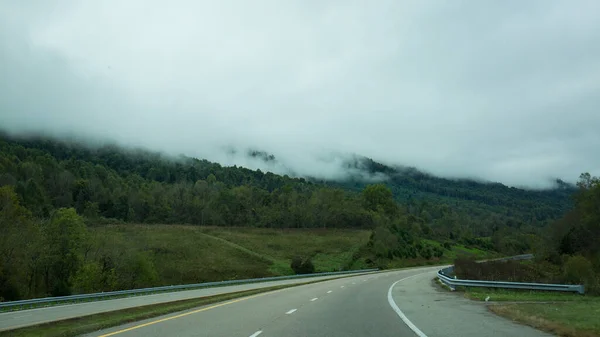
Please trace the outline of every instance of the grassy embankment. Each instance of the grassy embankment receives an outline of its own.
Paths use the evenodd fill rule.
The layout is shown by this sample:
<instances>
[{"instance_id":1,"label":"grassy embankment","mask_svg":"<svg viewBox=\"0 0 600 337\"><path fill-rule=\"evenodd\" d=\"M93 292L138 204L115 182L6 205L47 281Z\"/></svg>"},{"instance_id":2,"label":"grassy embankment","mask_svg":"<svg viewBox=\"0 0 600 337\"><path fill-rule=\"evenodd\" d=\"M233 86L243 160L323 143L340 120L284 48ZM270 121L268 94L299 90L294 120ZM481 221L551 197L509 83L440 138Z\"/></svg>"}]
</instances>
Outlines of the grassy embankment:
<instances>
[{"instance_id":1,"label":"grassy embankment","mask_svg":"<svg viewBox=\"0 0 600 337\"><path fill-rule=\"evenodd\" d=\"M583 337L600 336L600 297L594 296L565 293L558 293L478 288L465 289L465 297L475 300L482 301L489 296L493 303L488 306L489 310L501 316L560 336L575 337Z\"/></svg>"},{"instance_id":2,"label":"grassy embankment","mask_svg":"<svg viewBox=\"0 0 600 337\"><path fill-rule=\"evenodd\" d=\"M128 250L138 250L150 253L159 278L159 284L179 284L234 279L239 279L293 274L290 264L293 256L311 257L316 272L369 268L360 249L368 243L371 232L367 230L335 229L281 229L208 227L177 225L129 225L90 227L93 234L104 238L104 249L114 252L120 252ZM440 259L399 259L388 261L387 268L407 267L420 265L449 263L459 255L469 255L475 258L487 258L493 256L489 252L457 245L450 250L444 250L444 256ZM424 240L427 244L440 246L439 242Z\"/></svg>"},{"instance_id":3,"label":"grassy embankment","mask_svg":"<svg viewBox=\"0 0 600 337\"><path fill-rule=\"evenodd\" d=\"M234 279L239 279L293 274L290 264L293 256L311 257L317 272L339 270L343 268L362 266L353 266L352 255L369 241L370 231L335 229L322 230L318 229L287 229L283 230L252 228L219 228L177 225L128 225L95 226L90 228L93 234L103 238L106 251L121 252L128 250L137 250L149 253L158 274L160 284L179 284Z\"/></svg>"},{"instance_id":4,"label":"grassy embankment","mask_svg":"<svg viewBox=\"0 0 600 337\"><path fill-rule=\"evenodd\" d=\"M456 290L464 292L464 296L472 300L483 301L488 298L489 310L501 316L560 336L575 337L583 337L600 336L600 297L596 296L568 293L546 292L523 290L493 289L485 288L467 288ZM516 268L501 270L501 268L493 268L496 272L501 271L516 274L520 272L526 272L518 276L528 279L520 281L536 281L529 279L536 273L530 273L535 264L530 261L521 261L523 262L506 264L506 266L518 266ZM539 275L543 278L551 279L556 275ZM509 278L510 274L503 277ZM499 275L493 275L498 279Z\"/></svg>"}]
</instances>

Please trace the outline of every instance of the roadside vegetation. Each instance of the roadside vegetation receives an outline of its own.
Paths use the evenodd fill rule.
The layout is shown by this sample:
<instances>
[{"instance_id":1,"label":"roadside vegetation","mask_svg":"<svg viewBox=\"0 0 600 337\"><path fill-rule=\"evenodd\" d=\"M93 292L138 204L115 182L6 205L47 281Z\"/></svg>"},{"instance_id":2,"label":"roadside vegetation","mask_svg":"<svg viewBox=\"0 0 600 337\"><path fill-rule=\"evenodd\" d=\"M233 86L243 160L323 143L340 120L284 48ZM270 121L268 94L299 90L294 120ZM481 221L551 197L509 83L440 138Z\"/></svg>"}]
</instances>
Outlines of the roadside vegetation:
<instances>
[{"instance_id":1,"label":"roadside vegetation","mask_svg":"<svg viewBox=\"0 0 600 337\"><path fill-rule=\"evenodd\" d=\"M600 336L600 299L599 297L590 298L582 297L581 298L561 301L556 300L549 302L548 300L542 299L540 303L528 303L494 304L489 306L490 311L502 316L563 337L596 337Z\"/></svg>"},{"instance_id":2,"label":"roadside vegetation","mask_svg":"<svg viewBox=\"0 0 600 337\"><path fill-rule=\"evenodd\" d=\"M600 336L600 244L600 179L583 173L578 184L579 190L575 195L575 207L562 218L551 224L534 249L535 259L531 261L493 261L478 263L471 259L462 258L455 261L455 273L459 278L470 279L550 283L581 284L585 286L586 295L478 288L464 289L466 297L477 300L491 301L490 310L499 315L560 336L573 337L583 337Z\"/></svg>"},{"instance_id":3,"label":"roadside vegetation","mask_svg":"<svg viewBox=\"0 0 600 337\"><path fill-rule=\"evenodd\" d=\"M584 284L586 293L592 295L600 295L600 229L600 179L583 174L578 184L579 190L575 197L575 208L563 217L550 225L545 235L541 236L539 243L534 249L534 260L528 261L490 261L478 263L473 258L459 258L454 261L456 275L460 278L465 279L524 282L577 284Z\"/></svg>"}]
</instances>

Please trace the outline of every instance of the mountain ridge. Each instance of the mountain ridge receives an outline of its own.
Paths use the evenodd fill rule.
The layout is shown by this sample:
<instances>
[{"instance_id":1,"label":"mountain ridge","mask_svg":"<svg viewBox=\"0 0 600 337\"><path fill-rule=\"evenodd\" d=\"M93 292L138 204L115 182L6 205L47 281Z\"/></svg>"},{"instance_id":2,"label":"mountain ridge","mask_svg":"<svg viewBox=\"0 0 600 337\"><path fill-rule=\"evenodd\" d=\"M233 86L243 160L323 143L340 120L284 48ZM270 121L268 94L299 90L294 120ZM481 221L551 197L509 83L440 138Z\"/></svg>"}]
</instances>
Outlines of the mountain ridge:
<instances>
[{"instance_id":1,"label":"mountain ridge","mask_svg":"<svg viewBox=\"0 0 600 337\"><path fill-rule=\"evenodd\" d=\"M384 165L366 157L355 155L342 163L348 171L348 179L336 180L288 175L283 175L235 166L226 166L206 160L181 155L175 156L139 148L127 148L114 143L98 144L84 144L54 137L25 135L20 137L10 136L5 133L0 135L0 140L29 149L37 149L53 156L58 160L84 160L95 164L106 165L122 175L134 173L145 179L168 183L183 181L195 182L200 179L207 179L211 173L220 181L231 187L249 184L272 191L288 185L303 189L303 185L328 186L358 193L371 183L382 183L390 188L395 199L409 208L427 209L430 214L444 214L444 209L449 208L458 213L464 214L475 221L485 221L492 213L502 218L514 218L511 223L531 223L542 225L553 219L557 218L569 210L572 204L571 195L576 190L574 186L557 180L555 188L543 190L528 190L511 187L498 183L484 183L468 179L447 179L428 174L412 167L395 167ZM268 152L254 149L244 152L247 156L269 162L277 162L277 158ZM431 221L437 217L433 215Z\"/></svg>"}]
</instances>

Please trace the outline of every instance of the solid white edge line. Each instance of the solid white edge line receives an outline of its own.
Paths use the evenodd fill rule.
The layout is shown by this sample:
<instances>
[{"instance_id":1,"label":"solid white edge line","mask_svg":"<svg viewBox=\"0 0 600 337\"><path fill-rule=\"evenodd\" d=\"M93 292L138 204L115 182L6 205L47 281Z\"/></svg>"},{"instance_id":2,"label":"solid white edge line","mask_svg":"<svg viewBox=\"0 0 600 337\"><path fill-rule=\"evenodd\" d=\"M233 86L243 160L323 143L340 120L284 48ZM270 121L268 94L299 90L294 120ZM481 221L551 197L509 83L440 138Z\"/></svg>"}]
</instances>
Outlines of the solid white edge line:
<instances>
[{"instance_id":1,"label":"solid white edge line","mask_svg":"<svg viewBox=\"0 0 600 337\"><path fill-rule=\"evenodd\" d=\"M316 298L313 298L309 301L315 301L319 298L314 297Z\"/></svg>"},{"instance_id":2,"label":"solid white edge line","mask_svg":"<svg viewBox=\"0 0 600 337\"><path fill-rule=\"evenodd\" d=\"M251 335L248 337L256 337L262 333L262 330L260 330Z\"/></svg>"},{"instance_id":3,"label":"solid white edge line","mask_svg":"<svg viewBox=\"0 0 600 337\"><path fill-rule=\"evenodd\" d=\"M287 315L288 313L288 315L293 313L298 310L296 309L292 309L286 312Z\"/></svg>"},{"instance_id":4,"label":"solid white edge line","mask_svg":"<svg viewBox=\"0 0 600 337\"><path fill-rule=\"evenodd\" d=\"M400 309L397 305L393 299L392 294L393 287L398 283L405 280L424 274L423 272L419 274L413 275L399 280L393 283L390 287L388 291L388 296L387 294L389 304L392 308L403 321L417 336L422 337L427 337L427 335L421 331L418 327L411 322Z\"/></svg>"}]
</instances>

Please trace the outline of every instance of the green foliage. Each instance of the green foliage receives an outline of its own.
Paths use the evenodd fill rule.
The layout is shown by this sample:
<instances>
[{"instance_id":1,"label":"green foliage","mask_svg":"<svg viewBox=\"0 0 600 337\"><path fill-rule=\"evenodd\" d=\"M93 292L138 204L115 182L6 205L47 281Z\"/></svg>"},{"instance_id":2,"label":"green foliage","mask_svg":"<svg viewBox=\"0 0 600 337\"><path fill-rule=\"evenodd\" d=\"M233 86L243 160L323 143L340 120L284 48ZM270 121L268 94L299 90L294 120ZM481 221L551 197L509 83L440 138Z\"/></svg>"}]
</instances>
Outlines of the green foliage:
<instances>
[{"instance_id":1,"label":"green foliage","mask_svg":"<svg viewBox=\"0 0 600 337\"><path fill-rule=\"evenodd\" d=\"M140 252L134 252L126 257L125 262L122 266L126 267L119 270L119 274L123 280L122 288L131 289L150 287L155 286L158 279L158 275L152 259L148 253Z\"/></svg>"},{"instance_id":2,"label":"green foliage","mask_svg":"<svg viewBox=\"0 0 600 337\"><path fill-rule=\"evenodd\" d=\"M576 284L589 283L594 277L594 273L592 264L589 260L582 256L569 256L563 266L563 276L565 281L569 283Z\"/></svg>"},{"instance_id":3,"label":"green foliage","mask_svg":"<svg viewBox=\"0 0 600 337\"><path fill-rule=\"evenodd\" d=\"M295 256L292 260L290 267L297 274L307 274L314 273L315 269L315 268L310 257L305 259L303 259L299 256Z\"/></svg>"},{"instance_id":4,"label":"green foliage","mask_svg":"<svg viewBox=\"0 0 600 337\"><path fill-rule=\"evenodd\" d=\"M12 187L8 186L0 187L0 295L0 299L11 300L20 298L26 291L21 281L27 277L27 271L24 265L28 252L33 244L27 241L36 234L35 229L30 221L30 215L29 211L20 205L18 199L17 195Z\"/></svg>"},{"instance_id":5,"label":"green foliage","mask_svg":"<svg viewBox=\"0 0 600 337\"><path fill-rule=\"evenodd\" d=\"M82 251L87 239L87 229L82 217L78 216L74 208L61 208L54 213L49 224L45 228L46 249L44 256L48 277L47 282L51 295L56 296L69 295L71 291L71 282L83 260L83 256Z\"/></svg>"},{"instance_id":6,"label":"green foliage","mask_svg":"<svg viewBox=\"0 0 600 337\"><path fill-rule=\"evenodd\" d=\"M109 291L117 287L117 276L114 269L106 270L100 262L92 261L83 265L78 271L74 277L73 284L73 289L78 293L87 293Z\"/></svg>"},{"instance_id":7,"label":"green foliage","mask_svg":"<svg viewBox=\"0 0 600 337\"><path fill-rule=\"evenodd\" d=\"M378 184L374 185L370 185L366 186L362 193L363 203L366 209L374 212L383 211L383 213L393 217L397 212L397 205L393 198L392 192L389 188L382 184Z\"/></svg>"},{"instance_id":8,"label":"green foliage","mask_svg":"<svg viewBox=\"0 0 600 337\"><path fill-rule=\"evenodd\" d=\"M580 180L578 184L579 190L575 197L575 208L550 226L542 243L535 248L540 260L547 261L562 268L565 282L582 283L586 286L586 291L592 293L600 293L600 245L600 206L600 179L593 177L587 173L580 175Z\"/></svg>"}]
</instances>

